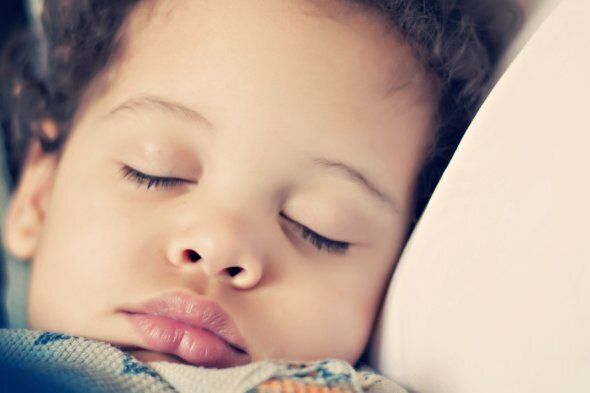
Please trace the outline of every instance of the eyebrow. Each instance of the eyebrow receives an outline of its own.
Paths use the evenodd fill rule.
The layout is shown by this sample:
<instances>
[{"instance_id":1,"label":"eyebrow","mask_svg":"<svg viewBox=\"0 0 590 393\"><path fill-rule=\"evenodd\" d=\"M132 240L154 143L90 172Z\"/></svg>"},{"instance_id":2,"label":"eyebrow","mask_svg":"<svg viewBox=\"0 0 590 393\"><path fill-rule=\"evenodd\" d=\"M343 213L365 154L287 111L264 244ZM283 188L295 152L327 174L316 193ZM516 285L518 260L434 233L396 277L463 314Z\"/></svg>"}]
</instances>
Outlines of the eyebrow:
<instances>
[{"instance_id":1,"label":"eyebrow","mask_svg":"<svg viewBox=\"0 0 590 393\"><path fill-rule=\"evenodd\" d=\"M138 97L132 98L108 112L107 116L113 115L125 111L134 111L140 109L155 109L170 115L178 115L187 120L203 125L207 128L213 130L214 126L199 112L180 103L153 96L144 95ZM343 162L339 161L330 160L324 157L314 157L310 160L315 166L326 169L337 169L334 173L343 177L348 180L353 182L360 186L378 200L392 208L394 212L400 214L399 204L395 198L389 196L383 191L378 186L359 170Z\"/></svg>"},{"instance_id":2,"label":"eyebrow","mask_svg":"<svg viewBox=\"0 0 590 393\"><path fill-rule=\"evenodd\" d=\"M178 115L183 118L192 122L198 123L209 129L214 129L214 126L200 113L180 103L153 96L145 95L129 99L108 112L107 116L114 115L121 112L128 111L134 111L138 109L155 109L170 115Z\"/></svg>"},{"instance_id":3,"label":"eyebrow","mask_svg":"<svg viewBox=\"0 0 590 393\"><path fill-rule=\"evenodd\" d=\"M351 180L359 185L373 196L390 207L398 214L400 214L399 204L396 199L389 196L365 175L362 172L347 164L342 162L329 160L323 157L312 157L312 163L319 167L331 169L335 169L339 172L334 172L339 174L349 180Z\"/></svg>"}]
</instances>

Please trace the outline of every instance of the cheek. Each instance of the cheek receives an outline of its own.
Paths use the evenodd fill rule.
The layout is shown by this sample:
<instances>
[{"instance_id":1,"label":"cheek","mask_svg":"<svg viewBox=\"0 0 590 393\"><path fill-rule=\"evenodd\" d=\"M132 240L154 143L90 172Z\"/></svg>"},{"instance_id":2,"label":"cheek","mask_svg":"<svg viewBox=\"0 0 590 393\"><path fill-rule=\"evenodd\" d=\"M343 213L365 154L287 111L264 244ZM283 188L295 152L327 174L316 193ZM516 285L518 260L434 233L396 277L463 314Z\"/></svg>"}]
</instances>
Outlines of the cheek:
<instances>
[{"instance_id":1,"label":"cheek","mask_svg":"<svg viewBox=\"0 0 590 393\"><path fill-rule=\"evenodd\" d=\"M266 307L256 309L250 316L262 313L255 318L250 318L250 321L259 321L248 329L261 340L256 347L271 351L258 354L258 358L284 358L304 360L315 360L330 357L342 358L352 363L356 362L362 353L369 337L381 298L381 289L386 279L370 272L361 272L366 269L352 269L345 274L334 265L333 269L317 268L290 274L288 280L284 280L279 288L267 296L260 294L260 300ZM269 312L264 316L264 308Z\"/></svg>"},{"instance_id":2,"label":"cheek","mask_svg":"<svg viewBox=\"0 0 590 393\"><path fill-rule=\"evenodd\" d=\"M334 301L337 301L339 306L333 310L333 314L337 320L339 315L342 315L340 323L335 328L339 333L340 340L346 340L348 336L354 337L346 353L342 357L352 363L356 362L367 344L381 300L382 292L382 288L385 284L387 276L386 272L378 276L372 275L376 272L370 272L366 271L356 275L347 290L335 294Z\"/></svg>"},{"instance_id":3,"label":"cheek","mask_svg":"<svg viewBox=\"0 0 590 393\"><path fill-rule=\"evenodd\" d=\"M132 288L136 280L133 273L138 271L141 258L137 255L141 226L133 225L133 220L121 213L121 208L105 193L86 176L80 176L75 172L69 171L65 161L55 181L38 249L33 260L29 302L29 322L32 327L59 328L56 323L74 327L78 321L93 321L91 316L105 307L116 298L125 299L121 295Z\"/></svg>"},{"instance_id":4,"label":"cheek","mask_svg":"<svg viewBox=\"0 0 590 393\"><path fill-rule=\"evenodd\" d=\"M325 300L324 309L325 315L319 319L325 327L321 329L328 350L323 357L333 354L354 364L362 352L369 337L379 302L378 285L367 285L367 280L358 279L347 288L339 288L331 293L330 297L324 296Z\"/></svg>"},{"instance_id":5,"label":"cheek","mask_svg":"<svg viewBox=\"0 0 590 393\"><path fill-rule=\"evenodd\" d=\"M295 335L299 334L298 341L292 348L298 350L304 349L309 352L305 353L305 359L337 357L354 364L362 354L370 337L383 295L402 246L401 227L396 225L384 235L389 239L360 252L356 258L339 265L320 266L301 275L301 279L308 282L307 287L293 288L289 293L298 295L290 301L294 305L301 304L300 308L292 307L300 312L298 319L289 321L295 326L290 332Z\"/></svg>"}]
</instances>

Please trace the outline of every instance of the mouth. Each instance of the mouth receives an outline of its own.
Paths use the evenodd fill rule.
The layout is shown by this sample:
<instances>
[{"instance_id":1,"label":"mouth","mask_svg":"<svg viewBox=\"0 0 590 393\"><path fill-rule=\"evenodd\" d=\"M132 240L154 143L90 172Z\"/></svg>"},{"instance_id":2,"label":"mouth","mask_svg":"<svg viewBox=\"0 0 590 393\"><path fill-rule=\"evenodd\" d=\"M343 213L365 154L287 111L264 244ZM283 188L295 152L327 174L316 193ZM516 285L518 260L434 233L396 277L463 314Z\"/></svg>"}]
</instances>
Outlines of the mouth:
<instances>
[{"instance_id":1,"label":"mouth","mask_svg":"<svg viewBox=\"0 0 590 393\"><path fill-rule=\"evenodd\" d=\"M240 335L230 317L215 303L201 297L180 293L175 293L151 300L131 310L124 310L123 313L143 340L147 350L165 353L177 357L190 364L200 366L222 368L246 364L250 362L251 358Z\"/></svg>"}]
</instances>

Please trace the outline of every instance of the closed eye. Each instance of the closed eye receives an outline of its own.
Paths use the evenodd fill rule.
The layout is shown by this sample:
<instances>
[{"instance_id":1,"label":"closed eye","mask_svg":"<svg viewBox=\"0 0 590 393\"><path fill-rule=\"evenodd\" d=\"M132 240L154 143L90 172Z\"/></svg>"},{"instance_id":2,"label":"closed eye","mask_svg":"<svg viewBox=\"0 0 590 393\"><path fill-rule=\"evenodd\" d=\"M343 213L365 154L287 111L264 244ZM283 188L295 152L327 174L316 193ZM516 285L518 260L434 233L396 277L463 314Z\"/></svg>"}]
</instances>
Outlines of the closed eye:
<instances>
[{"instance_id":1,"label":"closed eye","mask_svg":"<svg viewBox=\"0 0 590 393\"><path fill-rule=\"evenodd\" d=\"M333 240L321 235L301 224L291 219L283 213L279 215L284 218L287 222L297 230L302 238L320 251L323 251L339 255L344 255L348 250L351 244L347 242Z\"/></svg>"},{"instance_id":2,"label":"closed eye","mask_svg":"<svg viewBox=\"0 0 590 393\"><path fill-rule=\"evenodd\" d=\"M170 177L163 177L146 174L134 169L127 165L123 165L121 168L122 179L127 179L135 183L139 186L145 186L148 190L152 187L157 188L169 188L183 184L192 183L191 181L185 179Z\"/></svg>"}]
</instances>

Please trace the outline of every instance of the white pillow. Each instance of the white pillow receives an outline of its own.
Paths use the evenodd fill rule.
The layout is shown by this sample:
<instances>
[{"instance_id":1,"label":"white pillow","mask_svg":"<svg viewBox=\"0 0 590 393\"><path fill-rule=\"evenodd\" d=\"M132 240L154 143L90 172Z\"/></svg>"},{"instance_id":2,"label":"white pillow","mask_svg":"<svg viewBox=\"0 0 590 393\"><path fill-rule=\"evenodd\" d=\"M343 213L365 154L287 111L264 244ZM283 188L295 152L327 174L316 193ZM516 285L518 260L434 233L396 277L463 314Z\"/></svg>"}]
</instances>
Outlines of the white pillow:
<instances>
[{"instance_id":1,"label":"white pillow","mask_svg":"<svg viewBox=\"0 0 590 393\"><path fill-rule=\"evenodd\" d=\"M462 142L404 252L390 287L371 353L373 365L412 391L423 393L590 392L590 21L590 0L565 0L558 4L512 63L489 96Z\"/></svg>"}]
</instances>

